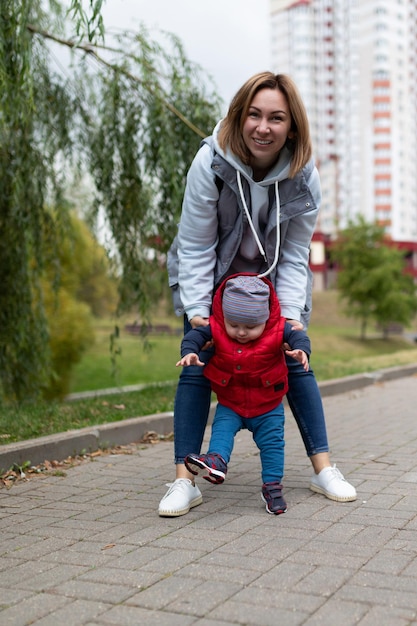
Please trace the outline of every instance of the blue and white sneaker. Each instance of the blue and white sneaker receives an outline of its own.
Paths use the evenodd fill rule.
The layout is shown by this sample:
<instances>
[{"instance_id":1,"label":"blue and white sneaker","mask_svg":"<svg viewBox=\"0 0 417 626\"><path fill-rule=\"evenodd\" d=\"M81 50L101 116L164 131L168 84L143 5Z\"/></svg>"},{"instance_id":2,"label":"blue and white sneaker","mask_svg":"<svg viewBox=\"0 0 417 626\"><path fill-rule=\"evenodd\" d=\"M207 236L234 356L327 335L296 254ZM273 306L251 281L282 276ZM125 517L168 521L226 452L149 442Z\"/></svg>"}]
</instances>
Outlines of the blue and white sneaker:
<instances>
[{"instance_id":1,"label":"blue and white sneaker","mask_svg":"<svg viewBox=\"0 0 417 626\"><path fill-rule=\"evenodd\" d=\"M266 511L271 514L277 515L285 513L287 510L287 505L285 500L282 494L282 484L276 481L275 482L263 483L261 496L266 506Z\"/></svg>"},{"instance_id":2,"label":"blue and white sneaker","mask_svg":"<svg viewBox=\"0 0 417 626\"><path fill-rule=\"evenodd\" d=\"M203 476L204 479L214 484L219 484L223 483L227 472L227 465L223 458L216 453L202 454L204 455L191 454L187 455L184 461L186 467L189 472L196 475L198 474L198 469L206 470L208 474Z\"/></svg>"}]
</instances>

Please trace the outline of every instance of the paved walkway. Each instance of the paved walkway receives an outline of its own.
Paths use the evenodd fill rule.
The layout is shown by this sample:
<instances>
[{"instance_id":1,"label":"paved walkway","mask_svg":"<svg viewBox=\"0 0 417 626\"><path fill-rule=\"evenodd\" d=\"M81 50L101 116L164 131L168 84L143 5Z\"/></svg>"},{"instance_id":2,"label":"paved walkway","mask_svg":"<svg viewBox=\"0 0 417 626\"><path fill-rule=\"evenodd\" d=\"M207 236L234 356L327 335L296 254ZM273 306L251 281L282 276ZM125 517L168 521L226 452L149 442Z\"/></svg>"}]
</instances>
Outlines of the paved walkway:
<instances>
[{"instance_id":1,"label":"paved walkway","mask_svg":"<svg viewBox=\"0 0 417 626\"><path fill-rule=\"evenodd\" d=\"M417 623L417 376L411 375L324 398L333 459L358 490L357 502L338 504L308 490L310 470L294 420L287 410L285 492L289 512L277 517L268 515L260 498L260 468L258 452L247 431L239 433L225 484L217 486L199 480L205 502L181 518L158 518L157 505L173 472L173 442L144 445L135 454L106 456L68 470L66 477L48 476L0 490L0 626L98 626L190 626L224 626L228 625L285 626L403 626Z\"/></svg>"}]
</instances>

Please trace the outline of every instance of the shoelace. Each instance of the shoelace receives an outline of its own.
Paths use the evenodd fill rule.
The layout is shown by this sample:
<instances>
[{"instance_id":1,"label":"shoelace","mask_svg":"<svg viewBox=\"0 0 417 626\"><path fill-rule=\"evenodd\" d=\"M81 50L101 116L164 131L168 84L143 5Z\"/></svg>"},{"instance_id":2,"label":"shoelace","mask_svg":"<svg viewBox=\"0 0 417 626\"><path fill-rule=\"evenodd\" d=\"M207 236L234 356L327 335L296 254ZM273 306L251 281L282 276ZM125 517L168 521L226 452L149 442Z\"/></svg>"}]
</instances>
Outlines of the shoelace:
<instances>
[{"instance_id":1,"label":"shoelace","mask_svg":"<svg viewBox=\"0 0 417 626\"><path fill-rule=\"evenodd\" d=\"M177 488L184 489L184 488L186 485L187 484L183 482L187 479L180 479L176 481L175 481L172 483L166 483L166 486L170 488L169 489L166 495L167 497L173 491L175 487Z\"/></svg>"},{"instance_id":2,"label":"shoelace","mask_svg":"<svg viewBox=\"0 0 417 626\"><path fill-rule=\"evenodd\" d=\"M332 478L337 478L341 480L346 481L346 480L340 471L336 466L337 465L333 465L330 469L332 470Z\"/></svg>"}]
</instances>

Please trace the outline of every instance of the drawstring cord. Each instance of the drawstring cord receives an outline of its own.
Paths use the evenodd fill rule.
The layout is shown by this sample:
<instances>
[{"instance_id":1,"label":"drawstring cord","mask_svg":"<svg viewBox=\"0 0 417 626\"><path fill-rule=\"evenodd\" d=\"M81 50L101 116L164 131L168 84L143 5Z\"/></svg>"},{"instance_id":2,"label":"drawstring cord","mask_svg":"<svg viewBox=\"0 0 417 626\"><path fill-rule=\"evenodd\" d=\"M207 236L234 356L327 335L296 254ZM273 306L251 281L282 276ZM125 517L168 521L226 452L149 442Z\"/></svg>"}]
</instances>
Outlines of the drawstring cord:
<instances>
[{"instance_id":1,"label":"drawstring cord","mask_svg":"<svg viewBox=\"0 0 417 626\"><path fill-rule=\"evenodd\" d=\"M274 270L278 263L279 258L280 238L280 205L278 181L275 181L275 193L277 212L276 240L275 257L271 267L263 273L258 275L259 278L266 277ZM268 262L263 246L256 231L247 206L243 191L240 172L237 169L237 181L242 202L248 221L260 253L267 264Z\"/></svg>"},{"instance_id":2,"label":"drawstring cord","mask_svg":"<svg viewBox=\"0 0 417 626\"><path fill-rule=\"evenodd\" d=\"M240 194L244 209L251 229L261 255L267 264L267 258L265 252L258 235L256 231L251 218L250 213L245 200L241 179L241 174L237 169L237 180Z\"/></svg>"}]
</instances>

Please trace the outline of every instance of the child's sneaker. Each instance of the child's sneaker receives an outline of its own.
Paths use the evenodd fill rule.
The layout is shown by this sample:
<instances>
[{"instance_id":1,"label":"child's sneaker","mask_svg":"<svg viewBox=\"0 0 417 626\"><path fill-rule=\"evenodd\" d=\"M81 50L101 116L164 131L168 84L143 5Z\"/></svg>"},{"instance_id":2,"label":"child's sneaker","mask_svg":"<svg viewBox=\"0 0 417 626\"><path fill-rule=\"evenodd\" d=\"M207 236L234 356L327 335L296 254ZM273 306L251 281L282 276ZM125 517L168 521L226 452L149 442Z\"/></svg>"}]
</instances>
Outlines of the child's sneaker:
<instances>
[{"instance_id":1,"label":"child's sneaker","mask_svg":"<svg viewBox=\"0 0 417 626\"><path fill-rule=\"evenodd\" d=\"M197 476L198 472L197 468L205 470L209 473L202 477L213 484L220 484L224 482L224 479L227 472L227 464L221 456L215 453L210 453L201 455L193 454L187 455L184 461L188 471Z\"/></svg>"},{"instance_id":2,"label":"child's sneaker","mask_svg":"<svg viewBox=\"0 0 417 626\"><path fill-rule=\"evenodd\" d=\"M285 500L282 495L282 484L278 482L272 482L268 483L264 483L262 487L262 494L261 496L266 506L266 510L268 513L277 515L285 513L287 510L287 506Z\"/></svg>"}]
</instances>

